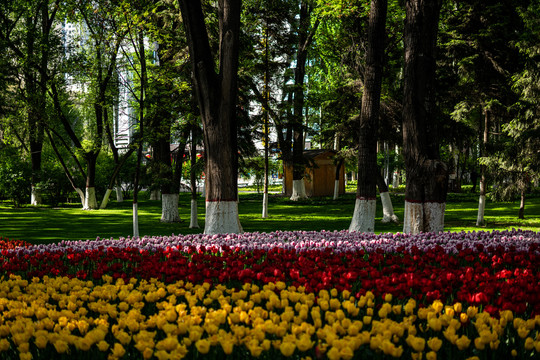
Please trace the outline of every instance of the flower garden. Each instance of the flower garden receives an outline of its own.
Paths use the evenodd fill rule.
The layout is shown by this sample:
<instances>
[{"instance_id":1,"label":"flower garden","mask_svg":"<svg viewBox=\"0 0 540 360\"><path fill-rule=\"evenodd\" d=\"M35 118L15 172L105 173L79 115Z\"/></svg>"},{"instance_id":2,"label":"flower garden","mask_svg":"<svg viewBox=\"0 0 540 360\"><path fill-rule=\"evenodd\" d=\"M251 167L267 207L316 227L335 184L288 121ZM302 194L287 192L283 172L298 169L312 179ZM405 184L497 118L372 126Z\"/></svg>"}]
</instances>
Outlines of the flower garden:
<instances>
[{"instance_id":1,"label":"flower garden","mask_svg":"<svg viewBox=\"0 0 540 360\"><path fill-rule=\"evenodd\" d=\"M0 359L86 358L91 359L219 359L282 358L305 359L494 359L502 358L533 359L540 356L540 234L529 231L506 231L407 235L403 234L370 234L342 232L287 232L151 237L68 242L46 245L32 245L22 241L0 240Z\"/></svg>"}]
</instances>

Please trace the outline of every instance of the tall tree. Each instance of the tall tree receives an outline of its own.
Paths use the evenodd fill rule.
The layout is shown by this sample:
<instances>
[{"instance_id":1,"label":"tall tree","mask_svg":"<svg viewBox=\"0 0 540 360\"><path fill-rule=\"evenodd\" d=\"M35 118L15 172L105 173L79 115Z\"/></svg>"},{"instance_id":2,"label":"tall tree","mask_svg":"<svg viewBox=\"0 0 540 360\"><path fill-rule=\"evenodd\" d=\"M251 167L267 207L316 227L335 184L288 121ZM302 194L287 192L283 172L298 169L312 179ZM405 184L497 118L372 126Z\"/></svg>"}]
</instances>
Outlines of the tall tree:
<instances>
[{"instance_id":1,"label":"tall tree","mask_svg":"<svg viewBox=\"0 0 540 360\"><path fill-rule=\"evenodd\" d=\"M428 1L424 0L407 0L405 3L406 15L404 31L404 45L405 49L403 79L403 144L407 178L405 198L404 233L435 232L442 231L444 226L444 215L447 191L447 168L444 162L440 160L439 151L439 143L437 137L437 122L435 104L435 78L436 62L435 55L440 11L443 0Z\"/></svg>"},{"instance_id":2,"label":"tall tree","mask_svg":"<svg viewBox=\"0 0 540 360\"><path fill-rule=\"evenodd\" d=\"M520 56L512 63L520 65L512 69L516 72L512 75L512 89L517 99L509 109L511 120L501 126L500 139L494 150L481 159L482 165L486 167L492 175L494 184L491 194L495 201L509 201L519 197L520 203L518 214L519 219L525 219L525 211L526 197L531 188L531 184L540 180L540 93L540 67L539 63L540 55L540 29L537 15L540 10L540 3L524 1L516 4L512 3L508 9L504 9L503 13L512 15L513 21L504 24L515 30L509 32L516 41L510 42L510 49L515 43L515 49L519 51Z\"/></svg>"},{"instance_id":3,"label":"tall tree","mask_svg":"<svg viewBox=\"0 0 540 360\"><path fill-rule=\"evenodd\" d=\"M300 4L299 24L298 28L297 39L296 63L294 71L293 106L293 119L292 123L293 135L293 146L291 163L293 171L292 191L291 200L295 201L300 199L307 198L304 180L305 171L304 148L304 108L305 102L304 98L305 86L306 66L309 48L320 22L318 18L311 27L311 17L314 7L311 1L306 0L302 0Z\"/></svg>"},{"instance_id":4,"label":"tall tree","mask_svg":"<svg viewBox=\"0 0 540 360\"><path fill-rule=\"evenodd\" d=\"M505 141L502 130L512 117L511 109L518 99L512 88L512 78L523 64L515 45L527 32L518 11L528 4L528 0L511 1L505 0L487 4L478 0L447 2L443 13L444 29L441 33L441 49L445 53L440 57L441 73L445 77L439 88L444 92L444 102L451 104L450 110L454 119L459 121L461 126L453 124L445 129L446 134L459 131L459 139L467 138L467 132L463 131L464 124L470 128L469 132L477 134L474 143L479 152L473 151L476 156L475 162L480 169L480 191L477 218L477 226L485 225L484 213L487 199L488 183L499 176L493 177L485 163L482 159L497 158L496 154Z\"/></svg>"},{"instance_id":5,"label":"tall tree","mask_svg":"<svg viewBox=\"0 0 540 360\"><path fill-rule=\"evenodd\" d=\"M15 57L21 76L20 82L22 91L21 98L25 104L27 139L22 141L27 142L32 171L31 176L31 205L38 205L42 203L40 187L42 155L44 135L44 129L47 114L46 107L47 97L48 71L49 63L54 52L54 36L55 30L53 26L59 7L59 1L41 0L21 1L5 3L0 14L0 22L2 29L0 33L0 39L3 43L8 53Z\"/></svg>"},{"instance_id":6,"label":"tall tree","mask_svg":"<svg viewBox=\"0 0 540 360\"><path fill-rule=\"evenodd\" d=\"M203 124L206 165L205 173L206 181L206 209L204 234L243 232L238 215L238 198L237 179L238 167L236 110L241 0L219 0L217 4L219 21L219 58L217 68L212 54L201 1L181 0L180 7L188 42L196 91Z\"/></svg>"},{"instance_id":7,"label":"tall tree","mask_svg":"<svg viewBox=\"0 0 540 360\"><path fill-rule=\"evenodd\" d=\"M187 55L188 51L180 15L177 8L168 2L164 2L159 5L144 3L146 12L154 13L152 24L144 23L149 35L156 45L154 62L149 66L148 101L148 139L153 153L150 169L152 173L153 183L161 191L162 211L161 222L177 222L181 221L179 214L179 197L183 158L190 130L189 124L185 121L181 122L182 114L190 113L191 93L190 84L191 70ZM170 148L174 141L179 143L175 150Z\"/></svg>"},{"instance_id":8,"label":"tall tree","mask_svg":"<svg viewBox=\"0 0 540 360\"><path fill-rule=\"evenodd\" d=\"M377 137L375 136L378 125L383 67L383 62L385 43L385 30L387 6L387 0L372 0L370 9L368 31L368 38L366 60L366 68L364 78L364 87L360 120L358 164L358 178L355 207L349 231L374 232L377 177L374 175L378 172L377 165Z\"/></svg>"},{"instance_id":9,"label":"tall tree","mask_svg":"<svg viewBox=\"0 0 540 360\"><path fill-rule=\"evenodd\" d=\"M102 149L105 132L105 123L112 105L109 91L114 79L119 50L126 32L118 30L114 12L115 6L107 2L98 3L89 1L81 1L69 12L75 16L69 20L80 27L80 38L67 39L66 48L78 51L69 54L70 60L74 66L69 75L71 83L67 88L62 89L61 84L65 82L65 78L58 76L51 84L51 93L56 111L62 127L79 153L86 162L85 182L86 188L83 204L83 209L97 209L97 202L95 188L97 159ZM81 124L81 132L77 134L74 124L68 115L77 96L86 100L89 109L79 107L79 124ZM71 90L70 98L64 95L61 90Z\"/></svg>"}]
</instances>

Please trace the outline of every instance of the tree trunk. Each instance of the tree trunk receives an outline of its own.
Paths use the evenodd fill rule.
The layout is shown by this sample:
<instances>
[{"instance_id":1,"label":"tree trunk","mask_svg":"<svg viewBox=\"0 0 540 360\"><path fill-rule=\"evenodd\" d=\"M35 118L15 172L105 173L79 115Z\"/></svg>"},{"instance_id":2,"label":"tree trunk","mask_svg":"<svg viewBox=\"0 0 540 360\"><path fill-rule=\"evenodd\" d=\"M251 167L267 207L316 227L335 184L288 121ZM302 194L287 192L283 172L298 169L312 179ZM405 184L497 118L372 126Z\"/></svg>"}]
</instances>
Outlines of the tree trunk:
<instances>
[{"instance_id":1,"label":"tree trunk","mask_svg":"<svg viewBox=\"0 0 540 360\"><path fill-rule=\"evenodd\" d=\"M140 137L137 152L137 158L134 183L133 196L133 237L139 237L138 206L138 200L139 184L142 158L142 154L144 135L145 104L146 88L147 82L146 61L143 34L139 33L137 36L138 44L138 49L140 65L140 91L138 101L139 109L139 135Z\"/></svg>"},{"instance_id":2,"label":"tree trunk","mask_svg":"<svg viewBox=\"0 0 540 360\"><path fill-rule=\"evenodd\" d=\"M199 228L198 220L197 205L197 193L196 170L197 152L196 147L197 143L196 138L195 124L194 126L193 124L191 132L191 138L190 161L190 176L191 198L191 210L190 223L189 228Z\"/></svg>"},{"instance_id":3,"label":"tree trunk","mask_svg":"<svg viewBox=\"0 0 540 360\"><path fill-rule=\"evenodd\" d=\"M381 202L383 207L383 217L381 221L383 223L387 223L391 222L398 223L399 219L394 212L392 203L386 182L385 182L383 177L379 171L377 171L377 186L379 190Z\"/></svg>"},{"instance_id":4,"label":"tree trunk","mask_svg":"<svg viewBox=\"0 0 540 360\"><path fill-rule=\"evenodd\" d=\"M477 216L476 226L485 226L485 220L484 216L485 212L486 194L487 190L486 165L480 165L480 184L479 186L480 190L479 199L479 204ZM489 117L490 113L486 107L484 110L484 121L483 126L480 126L481 130L483 128L482 144L481 149L481 157L486 156L486 149L489 138L489 131L490 121Z\"/></svg>"},{"instance_id":5,"label":"tree trunk","mask_svg":"<svg viewBox=\"0 0 540 360\"><path fill-rule=\"evenodd\" d=\"M242 232L238 214L238 205L237 182L238 172L237 127L236 113L239 42L241 0L218 0L219 16L219 73L215 73L215 67L200 1L181 0L180 5L183 22L185 27L193 69L195 87L203 124L206 161L205 177L206 181L206 205L205 234L230 233L238 233Z\"/></svg>"},{"instance_id":6,"label":"tree trunk","mask_svg":"<svg viewBox=\"0 0 540 360\"><path fill-rule=\"evenodd\" d=\"M180 222L181 220L179 214L179 205L178 201L179 197L183 160L186 144L186 140L189 133L187 129L182 132L182 139L176 151L174 172L172 169L172 164L170 164L170 153L166 152L169 159L169 164L172 174L172 185L162 187L162 213L161 222ZM167 146L169 146L169 142L167 140ZM169 191L166 194L165 190Z\"/></svg>"},{"instance_id":7,"label":"tree trunk","mask_svg":"<svg viewBox=\"0 0 540 360\"><path fill-rule=\"evenodd\" d=\"M117 178L119 172L121 168L129 157L134 152L135 148L132 147L128 152L124 154L121 160L118 157L118 153L116 149L112 152L116 155L114 155L115 167L105 194L100 205L100 209L105 209L108 203L110 195L111 194L116 182L116 196L117 202L123 202L123 196L121 187L118 183ZM110 139L112 141L112 135ZM112 146L114 147L114 143Z\"/></svg>"},{"instance_id":8,"label":"tree trunk","mask_svg":"<svg viewBox=\"0 0 540 360\"><path fill-rule=\"evenodd\" d=\"M341 168L345 160L341 159L337 162L336 167L335 173L334 190L334 195L333 199L336 200L339 198L339 190L340 178Z\"/></svg>"},{"instance_id":9,"label":"tree trunk","mask_svg":"<svg viewBox=\"0 0 540 360\"><path fill-rule=\"evenodd\" d=\"M95 188L95 178L96 172L97 154L93 152L90 152L84 155L87 163L87 171L85 199L83 206L83 210L93 210L98 208L96 195Z\"/></svg>"},{"instance_id":10,"label":"tree trunk","mask_svg":"<svg viewBox=\"0 0 540 360\"><path fill-rule=\"evenodd\" d=\"M435 52L439 17L442 1L405 0L406 16L404 31L405 62L404 69L403 130L404 151L407 179L406 184L404 225L403 232L407 233L432 232L438 232L444 230L444 214L448 182L447 166L440 160L439 155L435 111Z\"/></svg>"},{"instance_id":11,"label":"tree trunk","mask_svg":"<svg viewBox=\"0 0 540 360\"><path fill-rule=\"evenodd\" d=\"M269 83L270 79L269 64L269 50L268 33L269 29L268 24L268 18L265 16L265 74L264 79L265 83L264 94L265 95L264 118L264 181L263 199L262 208L262 218L268 218L268 200L269 178L269 110L268 106L270 102L270 92Z\"/></svg>"},{"instance_id":12,"label":"tree trunk","mask_svg":"<svg viewBox=\"0 0 540 360\"><path fill-rule=\"evenodd\" d=\"M372 0L370 9L365 73L364 78L364 87L360 119L358 165L358 177L355 208L349 231L368 232L374 232L376 204L376 173L378 173L377 164L377 133L381 92L383 63L385 43L385 28L387 8L387 0Z\"/></svg>"},{"instance_id":13,"label":"tree trunk","mask_svg":"<svg viewBox=\"0 0 540 360\"><path fill-rule=\"evenodd\" d=\"M519 219L524 219L525 201L525 190L521 190L520 202L520 206L518 216Z\"/></svg>"},{"instance_id":14,"label":"tree trunk","mask_svg":"<svg viewBox=\"0 0 540 360\"><path fill-rule=\"evenodd\" d=\"M44 134L43 129L43 118L46 114L45 109L45 96L44 92L38 90L38 79L34 69L30 68L32 61L30 59L28 67L25 71L25 81L26 95L28 103L27 123L28 129L31 166L31 205L42 205L41 189L36 185L41 181L41 164L43 141ZM28 31L28 49L30 58L34 57L34 47L35 35L32 31Z\"/></svg>"},{"instance_id":15,"label":"tree trunk","mask_svg":"<svg viewBox=\"0 0 540 360\"><path fill-rule=\"evenodd\" d=\"M123 202L123 193L122 188L118 183L115 188L116 196L116 200L118 203Z\"/></svg>"},{"instance_id":16,"label":"tree trunk","mask_svg":"<svg viewBox=\"0 0 540 360\"><path fill-rule=\"evenodd\" d=\"M300 11L298 35L298 45L294 80L293 101L293 140L292 165L293 173L293 191L290 199L294 201L307 198L304 181L305 169L305 162L303 153L304 149L303 117L304 103L304 80L306 72L305 68L307 60L308 49L318 26L318 20L311 31L309 31L310 23L311 8L308 2L304 0L300 5Z\"/></svg>"}]
</instances>

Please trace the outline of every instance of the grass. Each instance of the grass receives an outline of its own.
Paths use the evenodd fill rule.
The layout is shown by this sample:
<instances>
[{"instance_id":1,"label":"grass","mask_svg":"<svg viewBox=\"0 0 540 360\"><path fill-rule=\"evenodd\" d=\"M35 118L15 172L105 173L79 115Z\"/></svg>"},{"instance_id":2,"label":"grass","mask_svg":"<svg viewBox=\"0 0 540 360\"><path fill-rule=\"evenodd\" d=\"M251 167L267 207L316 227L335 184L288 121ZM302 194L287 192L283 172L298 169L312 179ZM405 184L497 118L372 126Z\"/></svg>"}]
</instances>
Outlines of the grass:
<instances>
[{"instance_id":1,"label":"grass","mask_svg":"<svg viewBox=\"0 0 540 360\"><path fill-rule=\"evenodd\" d=\"M60 208L28 206L14 209L9 203L0 203L0 237L23 240L34 243L48 243L63 240L96 239L96 237L109 238L128 237L132 232L132 203L128 200L121 203L111 201L106 210L82 211L79 204L72 204ZM277 230L326 230L330 231L348 229L354 208L355 198L354 193L348 193L334 201L332 198L319 198L296 202L290 200L277 194L271 194L269 202L269 218L262 220L262 194L252 193L240 193L239 209L240 219L245 232L269 232ZM527 199L524 221L517 218L519 202L496 203L487 201L485 213L486 227L475 227L478 203L478 195L469 193L449 194L445 216L445 231L499 230L517 228L540 231L540 197L537 192ZM190 209L190 201L189 194L183 192L180 196L180 215L182 222L173 224L160 222L161 212L161 201L143 200L139 202L139 231L143 236L200 233L204 228L204 198L200 198L198 210L200 229L189 229ZM382 207L378 201L376 220L376 233L402 232L402 224L381 224ZM404 200L402 193L392 194L393 205L396 214L402 221Z\"/></svg>"}]
</instances>

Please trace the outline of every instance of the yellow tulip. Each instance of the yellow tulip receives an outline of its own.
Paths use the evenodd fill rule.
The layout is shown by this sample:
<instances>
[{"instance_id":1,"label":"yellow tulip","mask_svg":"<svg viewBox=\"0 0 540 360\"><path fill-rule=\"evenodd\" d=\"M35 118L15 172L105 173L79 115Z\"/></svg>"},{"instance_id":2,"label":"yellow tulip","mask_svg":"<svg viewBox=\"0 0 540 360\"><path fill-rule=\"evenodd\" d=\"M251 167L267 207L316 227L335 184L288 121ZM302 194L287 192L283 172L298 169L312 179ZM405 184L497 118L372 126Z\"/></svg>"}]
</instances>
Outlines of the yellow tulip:
<instances>
[{"instance_id":1,"label":"yellow tulip","mask_svg":"<svg viewBox=\"0 0 540 360\"><path fill-rule=\"evenodd\" d=\"M18 351L21 353L25 353L29 352L29 343L25 342L27 343L21 343L18 347Z\"/></svg>"},{"instance_id":2,"label":"yellow tulip","mask_svg":"<svg viewBox=\"0 0 540 360\"><path fill-rule=\"evenodd\" d=\"M341 357L340 351L337 348L333 347L331 348L326 353L326 357L330 360L339 360Z\"/></svg>"},{"instance_id":3,"label":"yellow tulip","mask_svg":"<svg viewBox=\"0 0 540 360\"><path fill-rule=\"evenodd\" d=\"M469 306L467 309L466 313L469 318L474 318L478 312L478 308L474 306Z\"/></svg>"},{"instance_id":4,"label":"yellow tulip","mask_svg":"<svg viewBox=\"0 0 540 360\"><path fill-rule=\"evenodd\" d=\"M195 345L199 353L203 354L207 354L210 348L210 342L206 339L201 339L197 341L196 340Z\"/></svg>"},{"instance_id":5,"label":"yellow tulip","mask_svg":"<svg viewBox=\"0 0 540 360\"><path fill-rule=\"evenodd\" d=\"M103 352L107 351L109 349L109 345L106 341L102 340L101 341L97 343L97 346L100 351Z\"/></svg>"},{"instance_id":6,"label":"yellow tulip","mask_svg":"<svg viewBox=\"0 0 540 360\"><path fill-rule=\"evenodd\" d=\"M61 354L67 352L69 347L67 342L62 340L58 340L53 344L57 352Z\"/></svg>"},{"instance_id":7,"label":"yellow tulip","mask_svg":"<svg viewBox=\"0 0 540 360\"><path fill-rule=\"evenodd\" d=\"M471 341L467 336L463 335L457 339L455 343L459 350L464 350L468 348L471 342Z\"/></svg>"},{"instance_id":8,"label":"yellow tulip","mask_svg":"<svg viewBox=\"0 0 540 360\"><path fill-rule=\"evenodd\" d=\"M248 342L246 345L248 348L252 357L259 357L262 352L264 349L259 345L257 340L255 340Z\"/></svg>"},{"instance_id":9,"label":"yellow tulip","mask_svg":"<svg viewBox=\"0 0 540 360\"><path fill-rule=\"evenodd\" d=\"M281 353L286 357L292 356L296 348L296 347L295 343L291 342L283 342L282 344L281 342L280 349Z\"/></svg>"},{"instance_id":10,"label":"yellow tulip","mask_svg":"<svg viewBox=\"0 0 540 360\"><path fill-rule=\"evenodd\" d=\"M432 303L431 307L438 313L440 313L442 310L444 306L442 302L440 300L436 300Z\"/></svg>"},{"instance_id":11,"label":"yellow tulip","mask_svg":"<svg viewBox=\"0 0 540 360\"><path fill-rule=\"evenodd\" d=\"M421 352L424 350L426 342L425 339L419 337L411 336L411 335L407 337L406 341L409 346L415 351L417 352Z\"/></svg>"},{"instance_id":12,"label":"yellow tulip","mask_svg":"<svg viewBox=\"0 0 540 360\"><path fill-rule=\"evenodd\" d=\"M500 343L500 342L501 341L498 340L490 342L490 348L493 350L497 350Z\"/></svg>"},{"instance_id":13,"label":"yellow tulip","mask_svg":"<svg viewBox=\"0 0 540 360\"><path fill-rule=\"evenodd\" d=\"M437 332L441 330L442 328L442 323L440 319L438 318L430 318L432 319L428 319L428 324L429 326L432 330Z\"/></svg>"},{"instance_id":14,"label":"yellow tulip","mask_svg":"<svg viewBox=\"0 0 540 360\"><path fill-rule=\"evenodd\" d=\"M310 336L306 334L302 334L296 341L296 346L300 351L304 352L312 348L314 344L313 340L312 342Z\"/></svg>"},{"instance_id":15,"label":"yellow tulip","mask_svg":"<svg viewBox=\"0 0 540 360\"><path fill-rule=\"evenodd\" d=\"M475 348L479 350L483 350L485 349L485 345L486 343L479 337L477 338L475 338L474 341Z\"/></svg>"},{"instance_id":16,"label":"yellow tulip","mask_svg":"<svg viewBox=\"0 0 540 360\"><path fill-rule=\"evenodd\" d=\"M527 337L525 340L524 347L527 350L532 350L534 347L534 341L531 337Z\"/></svg>"},{"instance_id":17,"label":"yellow tulip","mask_svg":"<svg viewBox=\"0 0 540 360\"><path fill-rule=\"evenodd\" d=\"M34 341L35 345L40 349L44 349L47 345L48 341L46 336L42 335L38 336L37 336Z\"/></svg>"},{"instance_id":18,"label":"yellow tulip","mask_svg":"<svg viewBox=\"0 0 540 360\"><path fill-rule=\"evenodd\" d=\"M429 360L436 360L437 358L437 353L433 351L431 351L426 353L426 359Z\"/></svg>"},{"instance_id":19,"label":"yellow tulip","mask_svg":"<svg viewBox=\"0 0 540 360\"><path fill-rule=\"evenodd\" d=\"M525 327L519 327L517 330L518 335L523 339L527 337L529 335L530 331L530 330Z\"/></svg>"},{"instance_id":20,"label":"yellow tulip","mask_svg":"<svg viewBox=\"0 0 540 360\"><path fill-rule=\"evenodd\" d=\"M127 333L123 331L119 331L115 336L120 342L121 344L126 345L130 343L131 341L131 336Z\"/></svg>"},{"instance_id":21,"label":"yellow tulip","mask_svg":"<svg viewBox=\"0 0 540 360\"><path fill-rule=\"evenodd\" d=\"M178 340L176 337L169 336L164 339L160 341L156 344L156 349L160 350L164 350L170 352L174 350L179 345ZM193 343L196 340L190 339Z\"/></svg>"},{"instance_id":22,"label":"yellow tulip","mask_svg":"<svg viewBox=\"0 0 540 360\"><path fill-rule=\"evenodd\" d=\"M233 352L234 344L230 339L224 340L226 339L224 339L220 341L220 346L221 344L222 349L226 355L230 355Z\"/></svg>"},{"instance_id":23,"label":"yellow tulip","mask_svg":"<svg viewBox=\"0 0 540 360\"><path fill-rule=\"evenodd\" d=\"M19 359L22 360L31 360L33 357L31 353L29 352L20 352L19 355Z\"/></svg>"},{"instance_id":24,"label":"yellow tulip","mask_svg":"<svg viewBox=\"0 0 540 360\"><path fill-rule=\"evenodd\" d=\"M432 350L436 352L440 349L443 343L442 340L436 337L432 337L434 338L430 338L427 342L428 347Z\"/></svg>"},{"instance_id":25,"label":"yellow tulip","mask_svg":"<svg viewBox=\"0 0 540 360\"><path fill-rule=\"evenodd\" d=\"M343 346L340 351L340 355L342 359L349 360L353 358L354 356L354 354L353 349L352 349L348 346Z\"/></svg>"},{"instance_id":26,"label":"yellow tulip","mask_svg":"<svg viewBox=\"0 0 540 360\"><path fill-rule=\"evenodd\" d=\"M112 350L112 354L114 357L119 358L123 357L126 352L126 351L123 346L119 343L115 343Z\"/></svg>"}]
</instances>

